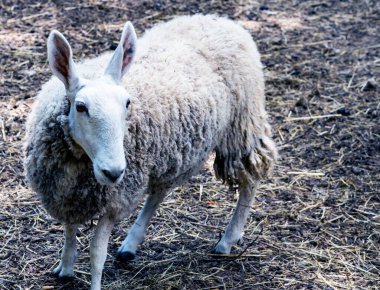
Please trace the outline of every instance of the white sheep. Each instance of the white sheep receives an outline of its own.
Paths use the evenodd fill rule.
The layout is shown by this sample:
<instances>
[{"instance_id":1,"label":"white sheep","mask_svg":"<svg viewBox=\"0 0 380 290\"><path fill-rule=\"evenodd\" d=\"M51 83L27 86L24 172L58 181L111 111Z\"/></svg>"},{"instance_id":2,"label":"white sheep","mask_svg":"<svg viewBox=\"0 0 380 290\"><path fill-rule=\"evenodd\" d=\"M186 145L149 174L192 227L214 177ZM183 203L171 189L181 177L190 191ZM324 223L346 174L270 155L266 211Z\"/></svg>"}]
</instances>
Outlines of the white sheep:
<instances>
[{"instance_id":1,"label":"white sheep","mask_svg":"<svg viewBox=\"0 0 380 290\"><path fill-rule=\"evenodd\" d=\"M118 259L125 261L133 259L152 216L167 192L174 187L184 183L191 176L197 173L212 152L216 153L214 165L216 176L231 184L238 183L240 194L236 209L223 237L213 249L214 253L227 254L240 238L252 205L258 181L270 171L276 159L276 149L272 139L265 109L264 84L262 68L256 46L249 33L230 20L209 16L196 15L191 17L179 17L167 23L158 25L150 30L138 42L132 23L126 22L120 42L114 53L106 53L77 65L73 62L71 48L64 36L53 30L48 39L48 58L54 77L43 86L27 122L26 152L25 165L28 180L50 214L65 224L65 242L60 263L54 271L59 277L72 277L76 255L76 232L79 225L98 215L99 220L91 246L91 289L100 289L102 271L106 258L109 236L115 223L130 215L144 196L148 195L145 205L118 251ZM129 70L128 77L122 77Z\"/></svg>"}]
</instances>

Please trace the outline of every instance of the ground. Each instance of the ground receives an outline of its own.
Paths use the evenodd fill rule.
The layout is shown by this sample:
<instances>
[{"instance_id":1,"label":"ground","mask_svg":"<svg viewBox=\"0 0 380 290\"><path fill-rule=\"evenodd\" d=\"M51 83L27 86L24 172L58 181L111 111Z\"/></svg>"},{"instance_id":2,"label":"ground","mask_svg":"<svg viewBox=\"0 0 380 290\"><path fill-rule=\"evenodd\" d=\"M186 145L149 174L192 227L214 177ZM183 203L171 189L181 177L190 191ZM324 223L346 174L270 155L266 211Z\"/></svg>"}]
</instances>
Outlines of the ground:
<instances>
[{"instance_id":1,"label":"ground","mask_svg":"<svg viewBox=\"0 0 380 290\"><path fill-rule=\"evenodd\" d=\"M0 4L0 192L0 289L88 289L90 278L88 243L93 233L90 223L82 227L78 236L80 253L76 267L76 278L70 282L59 281L49 274L56 265L63 242L63 226L48 215L26 183L22 163L22 146L26 117L40 87L51 76L46 59L46 39L50 30L57 29L64 33L72 45L76 59L95 56L116 46L124 21L133 21L139 35L158 22L170 20L177 15L200 13L222 15L238 21L251 32L258 45L265 68L267 108L281 157L272 177L262 182L242 242L234 248L232 256L216 259L208 253L222 234L234 207L237 194L216 180L209 165L187 185L177 189L168 195L149 228L145 243L138 252L138 259L124 266L115 261L116 251L135 216L115 226L109 245L109 254L104 268L103 289L380 289L380 87L380 2L376 0L317 1L285 0L259 1L106 1L97 0L81 1L12 1L2 0Z\"/></svg>"}]
</instances>

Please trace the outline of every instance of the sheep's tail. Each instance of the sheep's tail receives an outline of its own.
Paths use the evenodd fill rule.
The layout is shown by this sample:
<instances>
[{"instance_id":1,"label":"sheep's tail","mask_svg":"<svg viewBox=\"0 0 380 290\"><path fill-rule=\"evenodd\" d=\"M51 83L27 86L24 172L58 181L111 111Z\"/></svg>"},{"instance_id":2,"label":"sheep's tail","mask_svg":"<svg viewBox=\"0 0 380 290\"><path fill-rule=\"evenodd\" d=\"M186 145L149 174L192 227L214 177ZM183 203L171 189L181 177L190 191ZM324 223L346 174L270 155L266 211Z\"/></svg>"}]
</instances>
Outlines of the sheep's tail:
<instances>
[{"instance_id":1,"label":"sheep's tail","mask_svg":"<svg viewBox=\"0 0 380 290\"><path fill-rule=\"evenodd\" d=\"M269 124L264 124L261 136L252 136L251 145L248 150L238 150L238 152L231 150L221 150L221 148L216 148L216 157L214 163L214 169L216 177L223 180L223 182L232 185L242 182L241 176L246 176L254 180L259 180L267 177L271 175L275 163L278 158L278 153L274 142L271 137L271 128Z\"/></svg>"}]
</instances>

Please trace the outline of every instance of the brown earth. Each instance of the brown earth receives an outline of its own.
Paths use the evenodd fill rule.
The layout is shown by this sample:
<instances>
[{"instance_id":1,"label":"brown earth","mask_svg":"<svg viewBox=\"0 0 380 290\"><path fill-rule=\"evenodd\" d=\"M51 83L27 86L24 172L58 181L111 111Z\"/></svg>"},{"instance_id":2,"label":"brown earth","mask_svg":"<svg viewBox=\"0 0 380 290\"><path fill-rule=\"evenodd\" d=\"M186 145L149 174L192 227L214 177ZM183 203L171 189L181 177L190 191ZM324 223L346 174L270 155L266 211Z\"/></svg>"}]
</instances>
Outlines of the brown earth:
<instances>
[{"instance_id":1,"label":"brown earth","mask_svg":"<svg viewBox=\"0 0 380 290\"><path fill-rule=\"evenodd\" d=\"M46 60L46 39L50 30L57 29L64 33L72 45L76 58L91 57L115 47L124 22L131 19L139 34L156 23L169 20L177 15L200 13L227 16L238 21L251 32L262 54L267 83L267 106L276 140L282 157L271 179L262 182L241 244L235 247L232 257L216 259L208 254L227 224L236 200L236 194L216 180L208 166L186 186L178 188L166 198L149 228L146 240L138 253L138 259L127 265L120 265L115 260L116 251L132 222L127 220L115 226L109 245L109 254L105 267L103 285L107 289L380 289L380 87L380 2L375 0L319 1L284 0L246 1L102 1L98 0L82 1L80 5L75 1L13 1L1 0L0 5L0 231L0 289L88 289L90 278L88 242L94 231L82 226L78 239L80 248L75 280L68 282L58 281L49 274L58 261L59 252L63 244L63 227L46 214L35 195L26 185L22 165L22 142L27 114L40 87L51 75Z\"/></svg>"}]
</instances>

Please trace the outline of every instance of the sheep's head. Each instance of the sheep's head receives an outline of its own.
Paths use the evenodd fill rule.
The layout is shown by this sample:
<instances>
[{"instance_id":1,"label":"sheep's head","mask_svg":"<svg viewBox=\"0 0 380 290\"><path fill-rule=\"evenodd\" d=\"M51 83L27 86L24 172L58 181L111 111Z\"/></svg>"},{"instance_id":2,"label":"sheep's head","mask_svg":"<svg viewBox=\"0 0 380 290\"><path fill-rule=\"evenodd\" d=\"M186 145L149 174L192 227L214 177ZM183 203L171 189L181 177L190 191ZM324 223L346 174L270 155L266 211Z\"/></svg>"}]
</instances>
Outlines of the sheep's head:
<instances>
[{"instance_id":1,"label":"sheep's head","mask_svg":"<svg viewBox=\"0 0 380 290\"><path fill-rule=\"evenodd\" d=\"M121 79L129 68L134 58L137 38L132 24L127 21L123 31L120 42L113 55L107 67L103 76L98 79L92 80L84 79L78 76L72 57L72 50L64 36L57 31L51 31L48 40L48 60L53 74L61 80L65 86L67 95L70 102L69 125L70 134L77 144L81 146L92 161L96 179L103 184L116 184L122 179L126 164L123 144L126 118L130 101L130 97L121 85Z\"/></svg>"}]
</instances>

